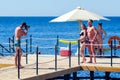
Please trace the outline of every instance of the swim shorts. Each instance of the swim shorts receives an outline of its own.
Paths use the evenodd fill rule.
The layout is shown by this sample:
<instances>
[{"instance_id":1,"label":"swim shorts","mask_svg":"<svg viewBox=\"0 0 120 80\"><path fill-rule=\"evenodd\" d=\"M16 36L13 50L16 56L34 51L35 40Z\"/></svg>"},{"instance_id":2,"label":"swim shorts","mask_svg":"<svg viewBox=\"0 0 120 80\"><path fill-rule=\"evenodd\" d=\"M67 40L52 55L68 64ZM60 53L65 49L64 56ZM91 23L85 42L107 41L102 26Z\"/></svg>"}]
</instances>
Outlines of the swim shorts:
<instances>
[{"instance_id":1,"label":"swim shorts","mask_svg":"<svg viewBox=\"0 0 120 80\"><path fill-rule=\"evenodd\" d=\"M20 40L16 40L15 43L15 47L20 47L21 46L20 43L21 43Z\"/></svg>"}]
</instances>

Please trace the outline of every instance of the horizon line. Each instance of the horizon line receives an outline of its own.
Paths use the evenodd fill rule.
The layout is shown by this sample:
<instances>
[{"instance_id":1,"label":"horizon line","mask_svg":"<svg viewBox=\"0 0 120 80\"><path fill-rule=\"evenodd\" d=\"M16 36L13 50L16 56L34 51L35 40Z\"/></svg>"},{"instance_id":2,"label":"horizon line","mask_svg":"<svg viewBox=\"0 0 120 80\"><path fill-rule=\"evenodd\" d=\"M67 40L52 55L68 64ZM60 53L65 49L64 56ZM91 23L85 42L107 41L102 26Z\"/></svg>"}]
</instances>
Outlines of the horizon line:
<instances>
[{"instance_id":1,"label":"horizon line","mask_svg":"<svg viewBox=\"0 0 120 80\"><path fill-rule=\"evenodd\" d=\"M39 16L41 15L14 15L16 16L11 15L7 15L1 16L0 14L0 17L59 17L57 15L53 16L52 14L52 16L48 15L50 16L45 15L43 16L44 15ZM105 15L107 16L103 16L106 17L120 17L120 15Z\"/></svg>"}]
</instances>

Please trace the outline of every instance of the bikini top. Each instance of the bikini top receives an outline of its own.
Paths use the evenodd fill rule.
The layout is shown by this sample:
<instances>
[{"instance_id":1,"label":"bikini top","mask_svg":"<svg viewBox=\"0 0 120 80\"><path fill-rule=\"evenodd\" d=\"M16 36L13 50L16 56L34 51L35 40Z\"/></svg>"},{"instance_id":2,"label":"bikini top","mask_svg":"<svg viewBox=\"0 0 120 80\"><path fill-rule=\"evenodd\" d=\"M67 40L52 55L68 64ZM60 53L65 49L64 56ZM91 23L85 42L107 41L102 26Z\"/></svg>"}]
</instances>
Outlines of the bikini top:
<instances>
[{"instance_id":1,"label":"bikini top","mask_svg":"<svg viewBox=\"0 0 120 80\"><path fill-rule=\"evenodd\" d=\"M82 30L80 33L80 36L84 36L84 32Z\"/></svg>"}]
</instances>

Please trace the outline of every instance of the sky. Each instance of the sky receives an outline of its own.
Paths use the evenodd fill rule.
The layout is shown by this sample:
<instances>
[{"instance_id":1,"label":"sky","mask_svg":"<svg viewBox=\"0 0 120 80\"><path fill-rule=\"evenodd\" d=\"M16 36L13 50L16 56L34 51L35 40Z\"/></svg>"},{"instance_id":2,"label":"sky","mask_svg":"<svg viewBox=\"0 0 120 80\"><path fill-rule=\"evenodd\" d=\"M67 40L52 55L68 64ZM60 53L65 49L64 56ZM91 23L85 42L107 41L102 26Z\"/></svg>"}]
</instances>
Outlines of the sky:
<instances>
[{"instance_id":1,"label":"sky","mask_svg":"<svg viewBox=\"0 0 120 80\"><path fill-rule=\"evenodd\" d=\"M79 6L85 9L98 14L100 15L107 16L120 16L120 0L0 0L0 16L59 16L68 12L74 9Z\"/></svg>"}]
</instances>

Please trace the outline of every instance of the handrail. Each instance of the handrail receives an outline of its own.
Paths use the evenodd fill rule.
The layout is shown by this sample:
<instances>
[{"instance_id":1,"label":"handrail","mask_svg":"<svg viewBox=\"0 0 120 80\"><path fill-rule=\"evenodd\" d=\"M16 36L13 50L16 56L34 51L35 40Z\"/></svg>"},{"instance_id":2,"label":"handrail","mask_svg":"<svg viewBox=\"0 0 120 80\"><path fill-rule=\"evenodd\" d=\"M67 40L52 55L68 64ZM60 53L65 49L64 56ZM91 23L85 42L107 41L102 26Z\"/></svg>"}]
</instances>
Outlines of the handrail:
<instances>
[{"instance_id":1,"label":"handrail","mask_svg":"<svg viewBox=\"0 0 120 80\"><path fill-rule=\"evenodd\" d=\"M0 47L1 47L9 53L12 53L10 51L1 44L0 43Z\"/></svg>"},{"instance_id":2,"label":"handrail","mask_svg":"<svg viewBox=\"0 0 120 80\"><path fill-rule=\"evenodd\" d=\"M4 56L3 53L0 53L0 55Z\"/></svg>"}]
</instances>

